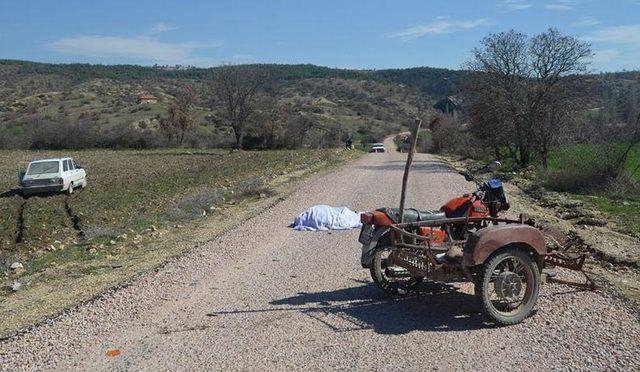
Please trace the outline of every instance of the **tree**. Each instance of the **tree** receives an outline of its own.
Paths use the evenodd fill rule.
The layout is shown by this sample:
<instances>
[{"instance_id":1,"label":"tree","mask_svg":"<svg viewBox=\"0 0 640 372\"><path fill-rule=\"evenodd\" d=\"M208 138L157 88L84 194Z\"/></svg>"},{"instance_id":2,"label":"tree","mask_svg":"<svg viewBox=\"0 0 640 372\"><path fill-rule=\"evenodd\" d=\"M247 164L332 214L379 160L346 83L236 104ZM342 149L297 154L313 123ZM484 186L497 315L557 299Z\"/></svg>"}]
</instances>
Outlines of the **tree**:
<instances>
[{"instance_id":1,"label":"tree","mask_svg":"<svg viewBox=\"0 0 640 372\"><path fill-rule=\"evenodd\" d=\"M498 156L501 147L505 147L515 162L522 166L529 164L533 150L537 153L546 167L549 148L553 141L571 119L571 113L575 111L577 96L567 86L570 75L586 71L588 58L592 55L589 45L573 37L560 34L557 30L552 28L532 38L513 30L491 35L483 39L481 47L473 50L473 58L468 64L473 73L467 88L470 97L471 117L474 118L472 130L490 143Z\"/></svg>"},{"instance_id":2,"label":"tree","mask_svg":"<svg viewBox=\"0 0 640 372\"><path fill-rule=\"evenodd\" d=\"M258 92L266 83L268 75L265 70L251 66L233 66L227 65L219 68L214 71L212 86L214 95L223 107L223 115L226 125L232 128L236 142L235 146L238 150L242 148L242 143L248 118L254 113L255 107L255 99ZM213 103L213 109L217 108L217 104Z\"/></svg>"},{"instance_id":3,"label":"tree","mask_svg":"<svg viewBox=\"0 0 640 372\"><path fill-rule=\"evenodd\" d=\"M177 145L181 146L188 131L194 128L195 124L194 106L198 96L196 90L189 84L178 89L174 94L174 99L168 109L167 117L160 120L160 124L161 128L169 137L174 139Z\"/></svg>"}]
</instances>

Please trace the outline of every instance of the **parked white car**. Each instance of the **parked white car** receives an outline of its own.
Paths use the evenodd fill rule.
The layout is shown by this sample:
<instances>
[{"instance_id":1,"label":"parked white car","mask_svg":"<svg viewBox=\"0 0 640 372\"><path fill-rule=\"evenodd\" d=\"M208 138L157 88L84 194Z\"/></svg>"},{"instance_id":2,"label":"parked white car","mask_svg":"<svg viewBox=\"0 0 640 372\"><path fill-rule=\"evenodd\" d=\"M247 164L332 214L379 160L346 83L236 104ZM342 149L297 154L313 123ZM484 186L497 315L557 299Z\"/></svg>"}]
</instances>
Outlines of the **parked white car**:
<instances>
[{"instance_id":1,"label":"parked white car","mask_svg":"<svg viewBox=\"0 0 640 372\"><path fill-rule=\"evenodd\" d=\"M73 193L74 189L87 187L86 171L71 158L55 158L34 161L30 162L25 172L19 175L21 189L24 195L40 193L61 192Z\"/></svg>"},{"instance_id":2,"label":"parked white car","mask_svg":"<svg viewBox=\"0 0 640 372\"><path fill-rule=\"evenodd\" d=\"M382 153L386 152L386 149L383 143L374 143L372 146L372 147L370 152L375 153Z\"/></svg>"}]
</instances>

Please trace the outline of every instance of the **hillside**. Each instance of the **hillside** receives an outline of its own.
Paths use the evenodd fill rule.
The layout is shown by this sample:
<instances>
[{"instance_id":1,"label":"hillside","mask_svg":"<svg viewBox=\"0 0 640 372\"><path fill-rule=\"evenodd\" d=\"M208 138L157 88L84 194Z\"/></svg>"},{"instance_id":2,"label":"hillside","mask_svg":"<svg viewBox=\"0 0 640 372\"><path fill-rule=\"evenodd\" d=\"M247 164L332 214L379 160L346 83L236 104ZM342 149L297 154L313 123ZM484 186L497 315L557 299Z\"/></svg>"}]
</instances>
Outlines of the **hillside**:
<instances>
[{"instance_id":1,"label":"hillside","mask_svg":"<svg viewBox=\"0 0 640 372\"><path fill-rule=\"evenodd\" d=\"M22 61L2 60L0 64L0 147L18 148L107 147L153 147L165 145L166 139L158 130L158 124L166 113L175 91L179 86L192 85L200 95L196 110L197 127L187 136L185 145L192 147L228 146L233 139L230 130L221 124L219 109L210 95L210 79L217 68L181 68L162 66L147 67L128 65L48 64ZM443 97L458 94L463 84L467 72L423 67L406 69L364 70L337 69L312 65L270 65L254 65L269 72L270 79L263 111L269 111L271 106L285 109L309 120L309 130L294 135L286 130L291 117L278 116L271 127L265 129L260 114L254 117L255 124L247 134L247 146L252 147L326 147L339 145L348 136L366 142L377 141L387 134L399 131L421 112L428 112L435 101ZM598 107L601 92L638 83L640 74L635 72L583 76L576 80L576 89L590 93L589 107ZM157 102L139 104L139 96L148 94L158 98ZM278 138L265 140L265 130L273 130L273 126L278 127Z\"/></svg>"}]
</instances>

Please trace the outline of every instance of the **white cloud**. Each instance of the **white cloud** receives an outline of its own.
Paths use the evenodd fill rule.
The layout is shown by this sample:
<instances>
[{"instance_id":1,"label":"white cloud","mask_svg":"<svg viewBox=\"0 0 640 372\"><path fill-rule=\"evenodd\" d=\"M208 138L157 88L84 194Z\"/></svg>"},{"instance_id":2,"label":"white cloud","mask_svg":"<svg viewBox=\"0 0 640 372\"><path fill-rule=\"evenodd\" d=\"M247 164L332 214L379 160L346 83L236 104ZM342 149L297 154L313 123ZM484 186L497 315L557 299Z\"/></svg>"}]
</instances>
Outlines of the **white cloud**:
<instances>
[{"instance_id":1,"label":"white cloud","mask_svg":"<svg viewBox=\"0 0 640 372\"><path fill-rule=\"evenodd\" d=\"M500 5L503 10L508 11L514 11L526 9L533 7L533 4L525 0L503 0Z\"/></svg>"},{"instance_id":2,"label":"white cloud","mask_svg":"<svg viewBox=\"0 0 640 372\"><path fill-rule=\"evenodd\" d=\"M588 27L595 26L601 23L597 18L593 17L584 17L579 20L575 22L572 23L571 26L576 27Z\"/></svg>"},{"instance_id":3,"label":"white cloud","mask_svg":"<svg viewBox=\"0 0 640 372\"><path fill-rule=\"evenodd\" d=\"M577 0L557 0L544 6L548 9L560 11L567 11L573 9L577 3Z\"/></svg>"},{"instance_id":4,"label":"white cloud","mask_svg":"<svg viewBox=\"0 0 640 372\"><path fill-rule=\"evenodd\" d=\"M155 25L154 25L151 30L149 34L152 35L156 35L165 32L175 30L178 28L167 25L164 23L159 23Z\"/></svg>"},{"instance_id":5,"label":"white cloud","mask_svg":"<svg viewBox=\"0 0 640 372\"><path fill-rule=\"evenodd\" d=\"M197 50L215 48L221 46L220 42L205 43L192 41L188 42L167 42L159 40L155 35L174 29L161 23L154 26L152 30L145 35L129 37L92 35L63 38L50 43L48 47L58 53L97 58L114 58L147 63L170 64L187 64L202 65L211 61L197 57L192 54Z\"/></svg>"},{"instance_id":6,"label":"white cloud","mask_svg":"<svg viewBox=\"0 0 640 372\"><path fill-rule=\"evenodd\" d=\"M640 24L636 24L632 25L625 25L603 28L592 32L582 37L583 40L595 42L600 42L620 44L632 44L640 47Z\"/></svg>"},{"instance_id":7,"label":"white cloud","mask_svg":"<svg viewBox=\"0 0 640 372\"><path fill-rule=\"evenodd\" d=\"M614 60L620 55L620 51L617 49L604 49L602 50L595 50L593 58L593 62L597 64L601 64L610 62Z\"/></svg>"},{"instance_id":8,"label":"white cloud","mask_svg":"<svg viewBox=\"0 0 640 372\"><path fill-rule=\"evenodd\" d=\"M602 70L638 69L638 62L640 59L640 24L633 24L601 28L582 36L581 39L599 44L605 48L595 51L594 62L602 67ZM617 44L622 47L616 47Z\"/></svg>"},{"instance_id":9,"label":"white cloud","mask_svg":"<svg viewBox=\"0 0 640 372\"><path fill-rule=\"evenodd\" d=\"M400 31L387 34L387 37L394 38L411 39L423 36L429 34L444 34L458 32L473 29L478 27L494 25L494 22L485 18L473 20L462 20L440 19L428 24L409 28Z\"/></svg>"},{"instance_id":10,"label":"white cloud","mask_svg":"<svg viewBox=\"0 0 640 372\"><path fill-rule=\"evenodd\" d=\"M576 0L556 0L546 5L545 8L553 10L558 10L563 12L569 10L573 9L578 3L578 1Z\"/></svg>"}]
</instances>

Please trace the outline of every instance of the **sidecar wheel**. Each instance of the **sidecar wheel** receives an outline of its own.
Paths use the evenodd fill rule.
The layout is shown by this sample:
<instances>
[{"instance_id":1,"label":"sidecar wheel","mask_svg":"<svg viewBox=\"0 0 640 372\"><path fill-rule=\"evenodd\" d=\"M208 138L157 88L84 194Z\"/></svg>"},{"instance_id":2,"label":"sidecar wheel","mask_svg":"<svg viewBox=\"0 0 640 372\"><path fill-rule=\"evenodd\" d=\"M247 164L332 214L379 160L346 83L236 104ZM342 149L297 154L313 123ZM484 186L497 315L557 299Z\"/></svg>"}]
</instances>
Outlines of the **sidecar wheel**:
<instances>
[{"instance_id":1,"label":"sidecar wheel","mask_svg":"<svg viewBox=\"0 0 640 372\"><path fill-rule=\"evenodd\" d=\"M380 247L374 252L373 263L370 269L371 276L376 285L385 292L393 296L400 296L410 294L415 292L417 287L423 282L424 278L420 277L394 278L387 275L387 258L392 248L390 247Z\"/></svg>"},{"instance_id":2,"label":"sidecar wheel","mask_svg":"<svg viewBox=\"0 0 640 372\"><path fill-rule=\"evenodd\" d=\"M537 264L526 251L516 247L509 247L489 259L483 266L481 270L481 276L477 283L476 292L481 298L483 309L490 318L501 325L511 325L519 323L531 313L538 297L540 286L540 272Z\"/></svg>"}]
</instances>

